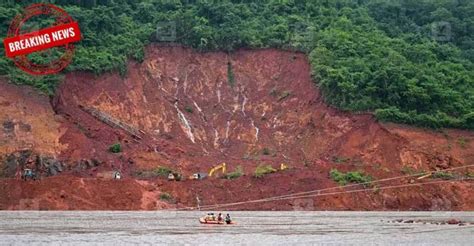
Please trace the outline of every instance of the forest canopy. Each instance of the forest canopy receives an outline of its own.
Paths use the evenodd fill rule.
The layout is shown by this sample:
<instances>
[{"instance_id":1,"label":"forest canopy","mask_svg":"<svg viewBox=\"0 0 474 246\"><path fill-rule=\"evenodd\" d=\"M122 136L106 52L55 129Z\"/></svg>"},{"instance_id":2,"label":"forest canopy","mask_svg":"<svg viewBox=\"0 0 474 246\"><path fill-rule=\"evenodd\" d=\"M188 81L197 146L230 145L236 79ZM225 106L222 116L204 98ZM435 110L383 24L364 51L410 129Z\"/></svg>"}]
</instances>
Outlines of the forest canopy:
<instances>
[{"instance_id":1,"label":"forest canopy","mask_svg":"<svg viewBox=\"0 0 474 246\"><path fill-rule=\"evenodd\" d=\"M343 110L358 112L374 112L377 118L381 120L435 128L448 127L474 129L474 0L326 0L268 0L264 1L228 0L142 0L52 0L48 1L2 1L0 8L1 30L5 38L10 21L26 6L34 2L51 2L64 8L80 25L84 40L76 44L76 52L73 62L64 72L82 70L99 74L107 71L116 70L125 75L127 59L143 60L145 46L151 42L172 41L203 51L223 50L230 52L241 47L260 48L271 47L298 50L309 54L313 76L328 103ZM15 67L12 61L3 56L0 60L0 74L9 78L14 83L31 85L51 94L61 79L60 75L37 77L29 76ZM166 40L156 36L157 28L172 28ZM34 60L41 61L42 56L32 56Z\"/></svg>"}]
</instances>

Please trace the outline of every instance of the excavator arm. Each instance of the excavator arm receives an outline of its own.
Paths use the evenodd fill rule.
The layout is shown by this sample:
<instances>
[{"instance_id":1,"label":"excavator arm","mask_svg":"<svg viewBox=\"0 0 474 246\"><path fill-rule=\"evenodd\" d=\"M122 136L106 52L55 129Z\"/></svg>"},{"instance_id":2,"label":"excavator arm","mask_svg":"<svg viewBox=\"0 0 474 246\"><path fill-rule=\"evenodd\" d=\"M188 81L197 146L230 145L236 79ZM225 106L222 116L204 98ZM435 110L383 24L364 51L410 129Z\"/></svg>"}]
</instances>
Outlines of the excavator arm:
<instances>
[{"instance_id":1,"label":"excavator arm","mask_svg":"<svg viewBox=\"0 0 474 246\"><path fill-rule=\"evenodd\" d=\"M222 170L223 175L225 172L226 174L226 163L222 163L222 164L216 166L212 168L209 172L209 173L210 178L216 171L221 170Z\"/></svg>"}]
</instances>

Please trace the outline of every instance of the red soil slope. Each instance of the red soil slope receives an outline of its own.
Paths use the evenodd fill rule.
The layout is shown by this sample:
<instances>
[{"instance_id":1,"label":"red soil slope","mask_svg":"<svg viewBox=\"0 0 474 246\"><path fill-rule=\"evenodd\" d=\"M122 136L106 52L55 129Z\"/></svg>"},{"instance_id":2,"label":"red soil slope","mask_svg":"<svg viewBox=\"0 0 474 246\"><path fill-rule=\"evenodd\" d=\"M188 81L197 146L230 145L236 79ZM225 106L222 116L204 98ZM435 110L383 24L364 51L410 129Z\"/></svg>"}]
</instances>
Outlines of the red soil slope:
<instances>
[{"instance_id":1,"label":"red soil slope","mask_svg":"<svg viewBox=\"0 0 474 246\"><path fill-rule=\"evenodd\" d=\"M49 105L47 98L27 89L1 83L4 94L0 95L0 122L6 122L0 144L0 152L4 168L0 196L0 209L23 209L31 201L42 209L156 209L173 206L196 206L196 195L203 205L251 200L291 193L338 186L329 176L329 171L334 168L343 171L362 171L377 179L399 176L418 171L432 171L474 164L474 132L458 130L431 131L404 126L378 123L370 114L354 115L338 111L325 105L317 87L311 80L309 63L303 54L270 49L262 50L243 50L230 54L220 52L200 53L181 47L163 47L149 46L144 63L129 62L127 75L122 77L115 73L98 76L85 73L69 73ZM440 184L383 190L384 185L414 184L434 181L430 178L419 180L406 178L386 183L362 192L233 206L228 209L358 209L474 210L473 181L456 181ZM210 168L222 162L226 162L230 172L241 165L245 176L232 180L211 178L200 181L169 182L157 177L140 180L144 172L164 166L180 172L187 176L195 172L208 172ZM51 165L40 164L42 172L58 175L37 181L20 182L11 169L31 165L38 156L45 156L60 163L60 171L49 172ZM291 169L267 175L260 179L252 177L256 167L264 163L277 168L285 162ZM98 172L114 169L122 170L126 179L119 181L94 179ZM123 153L111 154L107 149L116 142L122 143ZM474 169L463 168L452 173L457 177L467 177ZM162 191L172 195L171 201L159 201Z\"/></svg>"}]
</instances>

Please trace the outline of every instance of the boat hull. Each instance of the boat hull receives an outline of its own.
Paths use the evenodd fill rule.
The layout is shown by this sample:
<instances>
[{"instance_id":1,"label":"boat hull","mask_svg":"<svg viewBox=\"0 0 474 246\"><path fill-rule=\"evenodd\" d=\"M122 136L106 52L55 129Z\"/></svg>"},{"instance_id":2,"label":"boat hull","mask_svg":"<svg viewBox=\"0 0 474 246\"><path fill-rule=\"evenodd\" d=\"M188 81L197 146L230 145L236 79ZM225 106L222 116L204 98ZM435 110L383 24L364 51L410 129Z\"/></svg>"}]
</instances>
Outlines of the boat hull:
<instances>
[{"instance_id":1,"label":"boat hull","mask_svg":"<svg viewBox=\"0 0 474 246\"><path fill-rule=\"evenodd\" d=\"M221 225L230 224L234 224L234 222L226 223L225 221L221 221L205 220L204 218L200 218L199 221L202 224L212 224Z\"/></svg>"}]
</instances>

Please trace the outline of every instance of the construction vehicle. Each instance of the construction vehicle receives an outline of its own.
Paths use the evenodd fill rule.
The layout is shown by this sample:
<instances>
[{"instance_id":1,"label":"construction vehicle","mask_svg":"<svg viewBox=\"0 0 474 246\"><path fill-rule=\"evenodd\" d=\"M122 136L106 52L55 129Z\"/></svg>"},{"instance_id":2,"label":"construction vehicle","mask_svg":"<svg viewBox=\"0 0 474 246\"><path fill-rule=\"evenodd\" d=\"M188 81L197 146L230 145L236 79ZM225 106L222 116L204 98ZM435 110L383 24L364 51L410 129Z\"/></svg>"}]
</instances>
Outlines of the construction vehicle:
<instances>
[{"instance_id":1,"label":"construction vehicle","mask_svg":"<svg viewBox=\"0 0 474 246\"><path fill-rule=\"evenodd\" d=\"M118 171L103 171L105 172L100 172L97 174L97 178L101 179L112 180L120 180L122 177L120 172Z\"/></svg>"},{"instance_id":2,"label":"construction vehicle","mask_svg":"<svg viewBox=\"0 0 474 246\"><path fill-rule=\"evenodd\" d=\"M209 177L212 177L215 172L219 170L221 170L223 175L224 174L226 173L226 163L222 163L222 164L216 166L212 168L209 172Z\"/></svg>"},{"instance_id":3,"label":"construction vehicle","mask_svg":"<svg viewBox=\"0 0 474 246\"><path fill-rule=\"evenodd\" d=\"M170 172L168 175L168 181L181 181L182 177L183 176L179 173L174 172Z\"/></svg>"},{"instance_id":4,"label":"construction vehicle","mask_svg":"<svg viewBox=\"0 0 474 246\"><path fill-rule=\"evenodd\" d=\"M206 173L194 173L193 175L189 176L189 179L194 180L201 180L207 177L209 175Z\"/></svg>"},{"instance_id":5,"label":"construction vehicle","mask_svg":"<svg viewBox=\"0 0 474 246\"><path fill-rule=\"evenodd\" d=\"M27 179L31 179L36 180L38 179L38 176L36 172L35 172L31 169L24 169L23 174L22 172L21 178L26 181Z\"/></svg>"}]
</instances>

